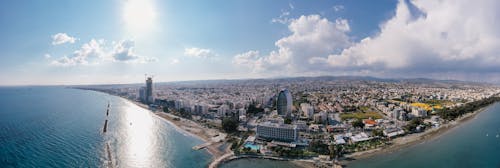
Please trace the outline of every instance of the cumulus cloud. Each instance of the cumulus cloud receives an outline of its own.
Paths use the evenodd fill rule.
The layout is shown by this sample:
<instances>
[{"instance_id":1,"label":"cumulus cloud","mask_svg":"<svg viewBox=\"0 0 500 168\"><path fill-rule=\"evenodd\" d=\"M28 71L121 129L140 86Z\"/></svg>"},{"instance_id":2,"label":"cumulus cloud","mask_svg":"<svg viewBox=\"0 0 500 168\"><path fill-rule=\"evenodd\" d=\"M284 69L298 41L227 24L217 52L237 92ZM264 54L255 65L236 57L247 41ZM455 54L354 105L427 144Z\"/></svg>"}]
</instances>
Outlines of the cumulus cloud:
<instances>
[{"instance_id":1,"label":"cumulus cloud","mask_svg":"<svg viewBox=\"0 0 500 168\"><path fill-rule=\"evenodd\" d=\"M58 45L66 43L75 43L76 40L78 40L74 37L72 37L68 35L65 33L58 33L52 36L52 45Z\"/></svg>"},{"instance_id":2,"label":"cumulus cloud","mask_svg":"<svg viewBox=\"0 0 500 168\"><path fill-rule=\"evenodd\" d=\"M291 34L275 42L277 49L266 55L248 56L248 60L241 53L233 58L235 64L252 64L251 69L272 70L272 66L278 66L286 72L304 73L313 71L330 72L345 74L363 74L367 75L378 74L389 75L393 74L423 76L430 74L437 76L444 74L454 77L462 77L472 74L490 73L499 74L500 58L498 54L500 50L500 22L497 21L500 16L500 11L495 8L500 5L500 1L490 0L479 1L457 0L419 0L411 1L399 0L393 17L381 23L379 32L375 35L363 39L357 42L351 40L347 34L351 29L348 21L340 18L332 21L317 15L301 16L291 21L288 26Z\"/></svg>"},{"instance_id":3,"label":"cumulus cloud","mask_svg":"<svg viewBox=\"0 0 500 168\"><path fill-rule=\"evenodd\" d=\"M54 65L66 66L83 65L87 65L89 64L89 60L95 60L106 57L103 55L106 55L105 54L103 50L104 40L100 39L100 40L91 39L89 42L82 45L81 48L73 52L73 53L70 57L66 56L64 56L56 60L52 61L53 66ZM90 63L94 64L94 61Z\"/></svg>"},{"instance_id":4,"label":"cumulus cloud","mask_svg":"<svg viewBox=\"0 0 500 168\"><path fill-rule=\"evenodd\" d=\"M50 59L51 57L51 55L49 54L44 54L44 58L46 59Z\"/></svg>"},{"instance_id":5,"label":"cumulus cloud","mask_svg":"<svg viewBox=\"0 0 500 168\"><path fill-rule=\"evenodd\" d=\"M93 65L98 64L104 61L120 62L135 63L141 63L154 62L158 60L156 58L146 57L135 54L134 49L135 43L131 40L126 40L115 43L111 50L108 44L102 39L97 40L93 39L88 42L82 45L81 48L73 52L72 56L64 56L60 58L53 61L52 62L53 65L67 66L84 65Z\"/></svg>"},{"instance_id":6,"label":"cumulus cloud","mask_svg":"<svg viewBox=\"0 0 500 168\"><path fill-rule=\"evenodd\" d=\"M193 47L191 48L185 48L184 51L184 55L191 57L202 58L206 58L213 57L217 55L216 53L209 49L206 49Z\"/></svg>"},{"instance_id":7,"label":"cumulus cloud","mask_svg":"<svg viewBox=\"0 0 500 168\"><path fill-rule=\"evenodd\" d=\"M129 40L125 40L116 44L113 51L112 56L114 60L119 61L129 61L138 59L139 57L138 55L134 53L133 49L135 45L134 41Z\"/></svg>"},{"instance_id":8,"label":"cumulus cloud","mask_svg":"<svg viewBox=\"0 0 500 168\"><path fill-rule=\"evenodd\" d=\"M263 62L263 57L260 57L259 51L253 50L243 53L235 55L232 62L237 65L246 67L251 69L254 71L258 72L262 66L261 67L262 60Z\"/></svg>"},{"instance_id":9,"label":"cumulus cloud","mask_svg":"<svg viewBox=\"0 0 500 168\"><path fill-rule=\"evenodd\" d=\"M349 46L350 42L349 37L345 34L350 31L350 29L347 21L343 19L339 19L335 22L331 22L325 18L323 18L318 15L311 15L307 16L302 16L297 19L293 19L290 23L288 27L291 33L289 36L282 38L275 42L277 49L272 51L267 55L263 56L259 56L257 51L251 51L241 54L236 55L233 60L233 63L246 66L251 67L253 71L279 69L285 69L288 71L303 71L312 68L308 62L311 57L325 56L336 51L341 48Z\"/></svg>"},{"instance_id":10,"label":"cumulus cloud","mask_svg":"<svg viewBox=\"0 0 500 168\"><path fill-rule=\"evenodd\" d=\"M380 33L373 37L368 37L345 49L339 54L332 54L323 60L332 67L337 68L357 69L420 72L426 73L430 72L455 71L499 71L497 67L500 63L497 55L500 51L500 35L498 31L500 25L492 20L500 17L500 13L494 6L500 5L498 1L487 1L475 2L463 0L453 1L434 1L430 0L406 1L401 0L397 6L395 16L380 26ZM482 9L480 11L470 9Z\"/></svg>"}]
</instances>

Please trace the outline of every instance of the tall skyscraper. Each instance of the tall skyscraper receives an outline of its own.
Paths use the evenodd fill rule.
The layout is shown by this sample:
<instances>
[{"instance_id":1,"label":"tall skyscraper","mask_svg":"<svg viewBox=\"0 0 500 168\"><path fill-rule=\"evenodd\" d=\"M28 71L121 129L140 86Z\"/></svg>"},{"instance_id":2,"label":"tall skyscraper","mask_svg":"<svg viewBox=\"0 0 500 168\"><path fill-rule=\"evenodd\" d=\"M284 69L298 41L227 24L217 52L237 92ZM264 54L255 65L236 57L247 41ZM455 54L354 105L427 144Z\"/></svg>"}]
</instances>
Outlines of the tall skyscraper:
<instances>
[{"instance_id":1,"label":"tall skyscraper","mask_svg":"<svg viewBox=\"0 0 500 168\"><path fill-rule=\"evenodd\" d=\"M277 100L277 114L283 116L288 117L291 115L292 107L292 98L291 94L288 89L284 89L279 92Z\"/></svg>"},{"instance_id":2,"label":"tall skyscraper","mask_svg":"<svg viewBox=\"0 0 500 168\"><path fill-rule=\"evenodd\" d=\"M152 77L147 77L146 82L146 94L145 92L146 99L146 103L152 103L154 102L153 89L153 84Z\"/></svg>"}]
</instances>

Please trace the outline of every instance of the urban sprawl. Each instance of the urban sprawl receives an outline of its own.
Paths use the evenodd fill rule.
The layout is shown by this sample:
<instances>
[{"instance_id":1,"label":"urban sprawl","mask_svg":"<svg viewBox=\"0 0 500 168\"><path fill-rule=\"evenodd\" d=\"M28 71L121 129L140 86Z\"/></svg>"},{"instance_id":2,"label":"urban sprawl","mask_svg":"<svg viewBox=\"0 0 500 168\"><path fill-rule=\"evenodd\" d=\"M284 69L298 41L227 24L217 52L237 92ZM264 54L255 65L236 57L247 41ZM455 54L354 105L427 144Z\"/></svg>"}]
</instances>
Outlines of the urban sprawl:
<instances>
[{"instance_id":1,"label":"urban sprawl","mask_svg":"<svg viewBox=\"0 0 500 168\"><path fill-rule=\"evenodd\" d=\"M425 79L401 80L386 80L373 78L351 77L312 77L306 78L199 81L187 82L153 83L152 78L146 78L146 86L123 86L105 88L106 92L121 96L148 105L150 109L158 113L167 113L196 122L208 129L216 129L226 133L225 139L218 139L228 143L235 155L249 155L288 158L312 158L328 163L345 155L383 147L391 144L394 139L440 127L454 119L446 115L447 111L455 109L493 97L500 92L500 88L493 85L452 81L442 81Z\"/></svg>"}]
</instances>

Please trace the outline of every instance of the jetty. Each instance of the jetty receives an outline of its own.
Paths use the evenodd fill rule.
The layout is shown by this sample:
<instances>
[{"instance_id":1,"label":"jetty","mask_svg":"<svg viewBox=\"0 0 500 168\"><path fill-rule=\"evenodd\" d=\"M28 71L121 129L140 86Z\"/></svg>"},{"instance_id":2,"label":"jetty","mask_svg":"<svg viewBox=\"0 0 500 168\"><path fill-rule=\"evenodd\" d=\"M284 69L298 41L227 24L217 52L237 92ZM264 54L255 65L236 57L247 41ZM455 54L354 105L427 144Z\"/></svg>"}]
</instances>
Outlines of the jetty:
<instances>
[{"instance_id":1,"label":"jetty","mask_svg":"<svg viewBox=\"0 0 500 168\"><path fill-rule=\"evenodd\" d=\"M108 102L106 114L106 116L109 116L110 107L110 103Z\"/></svg>"},{"instance_id":2,"label":"jetty","mask_svg":"<svg viewBox=\"0 0 500 168\"><path fill-rule=\"evenodd\" d=\"M202 144L194 146L193 148L192 146L192 149L197 150L199 150L207 147L208 146L212 145L214 142L209 142Z\"/></svg>"},{"instance_id":3,"label":"jetty","mask_svg":"<svg viewBox=\"0 0 500 168\"><path fill-rule=\"evenodd\" d=\"M106 118L103 129L103 133L106 133L107 131L107 125L108 121Z\"/></svg>"},{"instance_id":4,"label":"jetty","mask_svg":"<svg viewBox=\"0 0 500 168\"><path fill-rule=\"evenodd\" d=\"M110 142L106 143L106 147L107 157L108 167L110 168L114 167L113 165L113 161L111 152L109 143Z\"/></svg>"}]
</instances>

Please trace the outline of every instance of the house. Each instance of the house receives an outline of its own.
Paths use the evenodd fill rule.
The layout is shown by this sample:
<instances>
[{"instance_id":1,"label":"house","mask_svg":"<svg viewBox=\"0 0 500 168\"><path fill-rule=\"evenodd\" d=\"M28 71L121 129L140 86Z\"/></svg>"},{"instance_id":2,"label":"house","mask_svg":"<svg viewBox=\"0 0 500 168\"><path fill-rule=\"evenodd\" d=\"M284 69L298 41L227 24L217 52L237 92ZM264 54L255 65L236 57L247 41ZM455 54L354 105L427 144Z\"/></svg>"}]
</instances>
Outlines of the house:
<instances>
[{"instance_id":1,"label":"house","mask_svg":"<svg viewBox=\"0 0 500 168\"><path fill-rule=\"evenodd\" d=\"M364 119L363 122L365 125L365 127L373 127L377 125L377 122L375 120L369 119Z\"/></svg>"}]
</instances>

